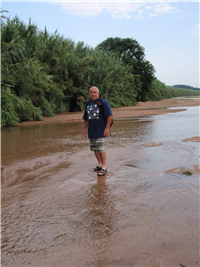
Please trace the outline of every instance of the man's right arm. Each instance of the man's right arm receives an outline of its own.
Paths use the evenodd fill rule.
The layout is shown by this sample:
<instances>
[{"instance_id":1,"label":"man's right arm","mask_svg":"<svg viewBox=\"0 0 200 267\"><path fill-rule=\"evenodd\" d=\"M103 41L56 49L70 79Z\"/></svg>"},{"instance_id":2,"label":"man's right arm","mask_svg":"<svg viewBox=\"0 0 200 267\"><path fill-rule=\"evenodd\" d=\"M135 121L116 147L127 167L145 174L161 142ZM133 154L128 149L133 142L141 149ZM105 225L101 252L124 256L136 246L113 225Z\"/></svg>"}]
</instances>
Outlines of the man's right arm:
<instances>
[{"instance_id":1,"label":"man's right arm","mask_svg":"<svg viewBox=\"0 0 200 267\"><path fill-rule=\"evenodd\" d=\"M84 126L83 135L85 137L87 137L88 121L85 120L84 122Z\"/></svg>"}]
</instances>

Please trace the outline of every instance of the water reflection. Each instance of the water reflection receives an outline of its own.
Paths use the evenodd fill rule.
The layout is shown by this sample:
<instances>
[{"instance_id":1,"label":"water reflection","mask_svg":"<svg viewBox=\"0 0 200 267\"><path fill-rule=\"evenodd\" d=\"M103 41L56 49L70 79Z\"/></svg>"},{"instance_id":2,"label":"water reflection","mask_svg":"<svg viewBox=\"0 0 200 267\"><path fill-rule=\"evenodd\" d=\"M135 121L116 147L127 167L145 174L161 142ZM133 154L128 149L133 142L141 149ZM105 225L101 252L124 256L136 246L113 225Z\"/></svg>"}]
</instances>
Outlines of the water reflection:
<instances>
[{"instance_id":1,"label":"water reflection","mask_svg":"<svg viewBox=\"0 0 200 267\"><path fill-rule=\"evenodd\" d=\"M115 120L115 124L112 129L112 136L109 140L108 145L113 145L122 146L126 143L140 142L144 142L148 140L149 136L153 135L155 130L152 126L152 121L145 120L145 121L134 119L126 119L120 120L122 119L118 120Z\"/></svg>"},{"instance_id":2,"label":"water reflection","mask_svg":"<svg viewBox=\"0 0 200 267\"><path fill-rule=\"evenodd\" d=\"M171 113L163 115L155 116L149 118L152 120L153 135L151 135L151 141L154 142L182 139L197 136L199 136L199 107L198 106L194 107L180 107L187 110L181 112L175 113Z\"/></svg>"},{"instance_id":3,"label":"water reflection","mask_svg":"<svg viewBox=\"0 0 200 267\"><path fill-rule=\"evenodd\" d=\"M163 115L153 116L147 116L138 120L136 119L122 119L115 121L114 127L115 127L112 131L113 139L115 140L110 139L108 144L114 144L115 142L119 145L123 145L124 143L145 142L160 142L170 140L182 139L195 136L199 136L199 107L197 106L195 107L181 107L181 109L186 109L188 110L176 113L171 113Z\"/></svg>"},{"instance_id":4,"label":"water reflection","mask_svg":"<svg viewBox=\"0 0 200 267\"><path fill-rule=\"evenodd\" d=\"M111 232L112 233L114 229L115 221L117 219L116 215L116 211L112 201L111 193L112 194L111 190L107 184L106 183L106 177L102 177L97 180L97 184L91 187L91 189L88 195L88 197L86 201L86 206L88 207L88 211L86 212L84 220L87 221L89 228L89 232L91 236L92 239L100 239L109 236Z\"/></svg>"}]
</instances>

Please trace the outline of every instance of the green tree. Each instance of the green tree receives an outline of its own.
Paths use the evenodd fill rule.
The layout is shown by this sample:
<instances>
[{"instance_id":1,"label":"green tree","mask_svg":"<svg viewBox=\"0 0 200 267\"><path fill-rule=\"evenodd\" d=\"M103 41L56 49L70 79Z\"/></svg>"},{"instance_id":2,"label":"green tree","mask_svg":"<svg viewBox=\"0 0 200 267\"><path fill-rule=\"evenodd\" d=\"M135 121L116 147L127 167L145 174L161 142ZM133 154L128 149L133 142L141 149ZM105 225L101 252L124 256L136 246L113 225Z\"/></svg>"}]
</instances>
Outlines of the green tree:
<instances>
[{"instance_id":1,"label":"green tree","mask_svg":"<svg viewBox=\"0 0 200 267\"><path fill-rule=\"evenodd\" d=\"M9 19L7 17L2 14L4 13L8 13L8 11L6 10L2 10L0 11L1 15L1 20L5 19Z\"/></svg>"},{"instance_id":2,"label":"green tree","mask_svg":"<svg viewBox=\"0 0 200 267\"><path fill-rule=\"evenodd\" d=\"M148 61L145 58L144 48L141 46L139 44L135 39L127 38L122 39L122 38L117 37L115 38L108 38L96 47L102 51L107 51L109 52L116 57L123 61L132 68L132 74L139 75L140 75L141 86L141 90L138 91L137 100L146 101L148 100L148 93L150 90L152 81L156 78L155 77L154 75L155 71L154 66Z\"/></svg>"},{"instance_id":3,"label":"green tree","mask_svg":"<svg viewBox=\"0 0 200 267\"><path fill-rule=\"evenodd\" d=\"M35 58L35 52L38 48L37 27L30 24L27 26L16 17L13 20L8 19L6 23L1 23L1 55L2 67L1 74L2 114L2 118L7 117L15 109L15 117L18 117L19 121L28 120L39 120L42 118L41 114L48 116L53 116L56 111L56 107L63 97L63 93L55 84L50 77L44 70L37 58ZM17 120L2 119L4 124L9 121L8 125L12 124L14 125Z\"/></svg>"}]
</instances>

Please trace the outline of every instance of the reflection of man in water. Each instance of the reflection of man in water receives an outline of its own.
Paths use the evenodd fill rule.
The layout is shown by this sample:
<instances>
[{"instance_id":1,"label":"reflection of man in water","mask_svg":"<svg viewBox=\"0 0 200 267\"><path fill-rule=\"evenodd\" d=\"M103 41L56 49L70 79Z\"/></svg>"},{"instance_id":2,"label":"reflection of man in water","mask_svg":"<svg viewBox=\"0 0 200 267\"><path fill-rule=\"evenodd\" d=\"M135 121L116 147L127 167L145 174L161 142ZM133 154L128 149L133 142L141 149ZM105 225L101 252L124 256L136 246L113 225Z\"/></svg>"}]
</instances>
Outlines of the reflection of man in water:
<instances>
[{"instance_id":1,"label":"reflection of man in water","mask_svg":"<svg viewBox=\"0 0 200 267\"><path fill-rule=\"evenodd\" d=\"M95 168L93 168L93 171L99 171L97 176L104 176L107 171L106 162L105 139L109 134L110 127L112 120L113 115L110 107L108 102L104 99L102 99L102 104L100 107L99 98L99 91L97 87L93 86L90 89L90 96L91 100L88 103L83 116L84 121L84 129L83 133L84 137L87 137L87 129L88 131L88 137L90 140L90 148L94 153L98 162L98 166Z\"/></svg>"},{"instance_id":2,"label":"reflection of man in water","mask_svg":"<svg viewBox=\"0 0 200 267\"><path fill-rule=\"evenodd\" d=\"M95 243L98 248L100 249L104 248L105 249L109 247L110 239L104 239L107 237L115 230L117 226L116 219L118 215L118 211L116 211L113 201L112 197L111 190L107 184L106 186L106 179L107 178L103 177L97 180L97 184L93 185L91 188L90 194L88 194L89 198L85 198L86 203L87 211L84 215L83 220L88 227L89 233L91 236L92 240L101 240L101 243Z\"/></svg>"}]
</instances>

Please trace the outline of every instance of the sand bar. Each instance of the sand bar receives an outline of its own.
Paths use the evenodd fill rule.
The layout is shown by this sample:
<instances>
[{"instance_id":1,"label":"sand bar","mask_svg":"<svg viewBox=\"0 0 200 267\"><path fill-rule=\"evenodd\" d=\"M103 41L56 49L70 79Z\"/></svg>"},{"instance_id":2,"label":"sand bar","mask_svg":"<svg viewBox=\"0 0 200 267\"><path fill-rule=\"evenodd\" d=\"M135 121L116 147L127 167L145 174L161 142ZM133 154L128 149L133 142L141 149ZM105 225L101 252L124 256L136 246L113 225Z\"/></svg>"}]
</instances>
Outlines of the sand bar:
<instances>
[{"instance_id":1,"label":"sand bar","mask_svg":"<svg viewBox=\"0 0 200 267\"><path fill-rule=\"evenodd\" d=\"M138 117L151 115L155 115L171 113L178 112L185 110L183 107L192 106L199 106L200 102L199 97L194 97L190 99L188 98L184 98L180 99L178 98L164 99L160 101L154 101L140 102L135 106L124 107L118 108L112 108L113 115L115 119L124 118ZM60 114L53 117L44 117L42 121L34 121L30 122L30 121L20 123L19 126L30 125L46 124L53 123L61 123L77 121L82 121L83 111L79 111L81 112L65 112ZM169 108L173 108L174 107L180 107L180 109L167 109Z\"/></svg>"}]
</instances>

